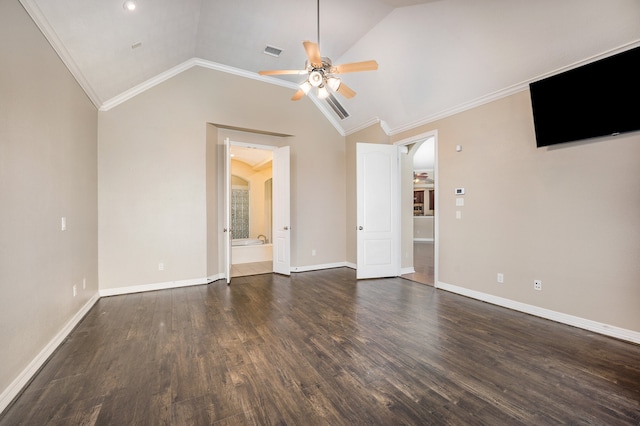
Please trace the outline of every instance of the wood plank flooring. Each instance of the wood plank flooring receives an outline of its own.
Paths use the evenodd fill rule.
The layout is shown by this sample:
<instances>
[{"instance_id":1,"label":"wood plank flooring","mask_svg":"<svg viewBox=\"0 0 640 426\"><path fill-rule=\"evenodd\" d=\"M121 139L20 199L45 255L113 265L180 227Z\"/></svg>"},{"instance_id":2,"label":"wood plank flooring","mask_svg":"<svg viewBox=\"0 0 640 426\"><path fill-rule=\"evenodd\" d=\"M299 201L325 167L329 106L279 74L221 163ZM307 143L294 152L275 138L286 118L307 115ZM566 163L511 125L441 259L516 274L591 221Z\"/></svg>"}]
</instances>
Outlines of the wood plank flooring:
<instances>
[{"instance_id":1,"label":"wood plank flooring","mask_svg":"<svg viewBox=\"0 0 640 426\"><path fill-rule=\"evenodd\" d=\"M254 262L238 264L231 264L231 274L232 278L236 277L254 275L269 273L273 272L273 261L265 261L263 262Z\"/></svg>"},{"instance_id":2,"label":"wood plank flooring","mask_svg":"<svg viewBox=\"0 0 640 426\"><path fill-rule=\"evenodd\" d=\"M403 279L355 280L355 271L345 268L295 274L290 277L271 274L234 278L230 287L221 280L207 285L102 298L53 355L32 382L0 418L0 425L493 425L640 425L640 346L487 304Z\"/></svg>"}]
</instances>

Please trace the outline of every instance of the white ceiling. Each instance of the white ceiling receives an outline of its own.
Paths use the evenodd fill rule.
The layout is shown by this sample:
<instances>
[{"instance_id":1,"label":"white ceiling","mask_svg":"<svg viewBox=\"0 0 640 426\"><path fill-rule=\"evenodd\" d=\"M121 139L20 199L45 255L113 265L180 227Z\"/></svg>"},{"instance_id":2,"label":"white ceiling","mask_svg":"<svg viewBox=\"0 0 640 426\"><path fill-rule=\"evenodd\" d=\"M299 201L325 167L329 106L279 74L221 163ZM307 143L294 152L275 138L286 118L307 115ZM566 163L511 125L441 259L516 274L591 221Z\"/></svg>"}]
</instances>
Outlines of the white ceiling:
<instances>
[{"instance_id":1,"label":"white ceiling","mask_svg":"<svg viewBox=\"0 0 640 426\"><path fill-rule=\"evenodd\" d=\"M640 2L632 0L320 0L320 44L322 56L329 56L335 64L374 59L380 64L377 71L346 74L342 78L358 95L351 99L338 98L351 116L341 121L326 108L325 113L343 133L347 134L378 121L392 134L524 88L532 80L587 61L638 45L640 38ZM262 69L302 69L306 58L301 41L317 39L317 0L243 0L225 1L203 0L138 0L138 8L133 12L124 11L123 0L20 0L96 105L103 109L141 85L197 59L230 71L252 76ZM300 76L260 77L266 81L286 80L294 92ZM279 58L262 54L266 44L284 49ZM324 109L325 103L315 102Z\"/></svg>"}]
</instances>

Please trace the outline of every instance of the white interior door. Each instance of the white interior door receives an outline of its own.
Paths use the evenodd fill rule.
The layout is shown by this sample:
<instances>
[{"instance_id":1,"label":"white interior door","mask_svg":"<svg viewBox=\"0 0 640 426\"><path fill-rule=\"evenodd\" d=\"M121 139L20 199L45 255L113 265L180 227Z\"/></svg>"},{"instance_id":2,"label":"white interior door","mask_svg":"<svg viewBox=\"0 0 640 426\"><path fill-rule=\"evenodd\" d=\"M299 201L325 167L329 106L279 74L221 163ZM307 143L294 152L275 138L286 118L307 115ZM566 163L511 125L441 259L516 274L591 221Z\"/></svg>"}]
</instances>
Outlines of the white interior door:
<instances>
[{"instance_id":1,"label":"white interior door","mask_svg":"<svg viewBox=\"0 0 640 426\"><path fill-rule=\"evenodd\" d=\"M273 271L280 274L286 275L290 275L290 148L287 146L276 149L273 154Z\"/></svg>"},{"instance_id":2,"label":"white interior door","mask_svg":"<svg viewBox=\"0 0 640 426\"><path fill-rule=\"evenodd\" d=\"M224 224L223 228L225 271L225 275L227 284L230 284L231 278L231 266L232 262L231 239L232 239L231 232L231 168L230 145L230 139L226 138L224 141L223 158L223 183L224 187L223 191L224 195Z\"/></svg>"},{"instance_id":3,"label":"white interior door","mask_svg":"<svg viewBox=\"0 0 640 426\"><path fill-rule=\"evenodd\" d=\"M398 146L392 145L357 143L357 279L398 276L400 272L400 203L399 190L400 186Z\"/></svg>"}]
</instances>

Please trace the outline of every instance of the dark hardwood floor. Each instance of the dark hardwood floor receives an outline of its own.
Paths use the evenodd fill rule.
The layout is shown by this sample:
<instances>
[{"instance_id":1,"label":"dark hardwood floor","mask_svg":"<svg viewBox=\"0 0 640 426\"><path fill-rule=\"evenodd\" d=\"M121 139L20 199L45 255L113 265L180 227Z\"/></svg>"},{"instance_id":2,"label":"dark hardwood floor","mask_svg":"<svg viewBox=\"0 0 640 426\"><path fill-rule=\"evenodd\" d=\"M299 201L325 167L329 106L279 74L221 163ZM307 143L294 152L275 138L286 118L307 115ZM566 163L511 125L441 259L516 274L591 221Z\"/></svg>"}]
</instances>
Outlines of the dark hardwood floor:
<instances>
[{"instance_id":1,"label":"dark hardwood floor","mask_svg":"<svg viewBox=\"0 0 640 426\"><path fill-rule=\"evenodd\" d=\"M356 281L354 270L342 268L285 276L271 274L234 278L229 288L222 280L202 286L102 298L94 307L0 419L0 425L443 425L640 425L640 346L498 307L399 278Z\"/></svg>"}]
</instances>

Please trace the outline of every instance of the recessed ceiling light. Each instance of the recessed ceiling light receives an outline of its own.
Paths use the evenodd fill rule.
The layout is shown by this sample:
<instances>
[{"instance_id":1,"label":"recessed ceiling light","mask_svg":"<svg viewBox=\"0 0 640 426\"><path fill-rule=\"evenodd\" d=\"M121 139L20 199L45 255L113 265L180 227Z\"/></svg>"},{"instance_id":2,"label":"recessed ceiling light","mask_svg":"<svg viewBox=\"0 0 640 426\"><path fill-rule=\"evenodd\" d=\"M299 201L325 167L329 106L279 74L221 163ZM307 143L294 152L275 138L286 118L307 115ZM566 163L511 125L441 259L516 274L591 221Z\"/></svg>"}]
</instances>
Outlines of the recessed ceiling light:
<instances>
[{"instance_id":1,"label":"recessed ceiling light","mask_svg":"<svg viewBox=\"0 0 640 426\"><path fill-rule=\"evenodd\" d=\"M137 5L135 1L133 0L128 0L124 2L123 7L126 10L131 11L135 10Z\"/></svg>"}]
</instances>

